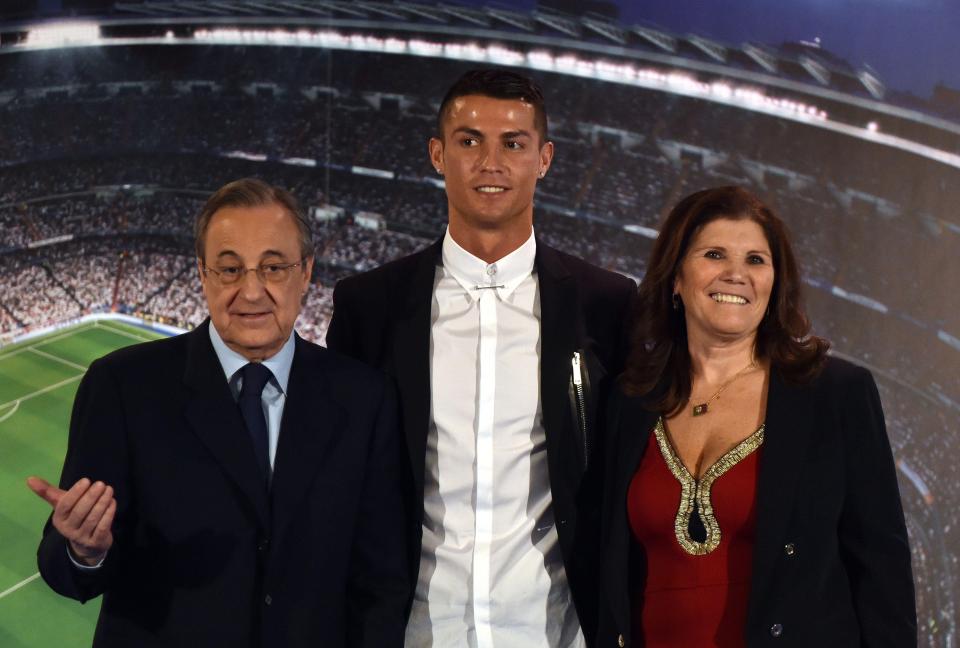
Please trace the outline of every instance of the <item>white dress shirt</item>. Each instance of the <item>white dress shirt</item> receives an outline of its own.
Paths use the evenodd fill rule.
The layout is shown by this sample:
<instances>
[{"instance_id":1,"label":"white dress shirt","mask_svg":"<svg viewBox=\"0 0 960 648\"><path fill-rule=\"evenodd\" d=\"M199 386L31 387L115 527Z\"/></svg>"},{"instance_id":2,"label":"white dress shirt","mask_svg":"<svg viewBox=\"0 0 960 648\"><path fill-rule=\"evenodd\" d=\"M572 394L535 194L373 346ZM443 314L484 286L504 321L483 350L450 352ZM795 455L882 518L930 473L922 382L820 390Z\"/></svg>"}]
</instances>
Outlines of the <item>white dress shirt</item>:
<instances>
[{"instance_id":1,"label":"white dress shirt","mask_svg":"<svg viewBox=\"0 0 960 648\"><path fill-rule=\"evenodd\" d=\"M533 235L518 249L490 265L460 247L447 232L442 245L442 266L437 267L431 317L431 417L426 454L423 537L420 570L406 638L406 647L567 648L585 645L566 578L553 515L540 397L540 310L534 262L536 244Z\"/></svg>"},{"instance_id":2,"label":"white dress shirt","mask_svg":"<svg viewBox=\"0 0 960 648\"><path fill-rule=\"evenodd\" d=\"M271 470L274 464L287 387L295 349L294 332L290 336L278 352L261 363L271 371L272 376L265 386L261 394L261 399L267 424L269 441L269 458ZM238 400L242 384L241 368L250 362L245 357L230 349L222 339L211 322L208 327L211 342L229 385L234 400ZM100 568L105 560L105 556L96 565L88 566L75 559L68 546L68 555L72 563L81 570L95 570ZM237 434L246 434L245 430L238 430Z\"/></svg>"}]
</instances>

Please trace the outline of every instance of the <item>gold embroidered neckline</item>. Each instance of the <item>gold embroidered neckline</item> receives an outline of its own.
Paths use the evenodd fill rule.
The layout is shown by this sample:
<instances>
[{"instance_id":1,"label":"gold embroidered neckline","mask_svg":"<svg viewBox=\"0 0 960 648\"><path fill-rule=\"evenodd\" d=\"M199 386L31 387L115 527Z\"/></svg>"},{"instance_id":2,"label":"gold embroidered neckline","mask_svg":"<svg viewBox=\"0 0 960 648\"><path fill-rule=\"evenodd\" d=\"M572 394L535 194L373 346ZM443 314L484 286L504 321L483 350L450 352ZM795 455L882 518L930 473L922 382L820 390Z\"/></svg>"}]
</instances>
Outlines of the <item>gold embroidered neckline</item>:
<instances>
[{"instance_id":1,"label":"gold embroidered neckline","mask_svg":"<svg viewBox=\"0 0 960 648\"><path fill-rule=\"evenodd\" d=\"M682 549L689 554L698 556L710 553L720 545L721 531L714 515L710 496L713 483L720 477L762 445L764 438L765 424L722 456L705 471L699 481L692 476L677 455L666 434L662 418L656 422L655 435L661 453L670 471L681 485L681 498L674 525L675 535ZM691 538L689 531L690 519L696 506L707 535L702 543Z\"/></svg>"}]
</instances>

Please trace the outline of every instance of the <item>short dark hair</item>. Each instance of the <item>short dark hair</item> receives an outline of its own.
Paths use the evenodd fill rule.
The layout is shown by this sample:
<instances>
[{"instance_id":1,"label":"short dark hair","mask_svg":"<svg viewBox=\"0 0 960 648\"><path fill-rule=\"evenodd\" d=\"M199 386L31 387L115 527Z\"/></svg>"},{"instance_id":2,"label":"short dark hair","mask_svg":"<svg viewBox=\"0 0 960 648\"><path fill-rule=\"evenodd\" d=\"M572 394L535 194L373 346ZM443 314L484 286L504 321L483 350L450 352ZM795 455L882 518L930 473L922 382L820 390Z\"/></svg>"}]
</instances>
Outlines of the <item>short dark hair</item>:
<instances>
[{"instance_id":1,"label":"short dark hair","mask_svg":"<svg viewBox=\"0 0 960 648\"><path fill-rule=\"evenodd\" d=\"M681 200L668 215L653 248L646 273L640 285L632 319L631 347L620 383L626 394L645 397L649 409L671 415L686 403L691 393L691 367L684 311L673 307L674 282L693 237L704 225L719 219L748 219L760 225L771 250L774 280L767 311L758 327L755 352L759 358L769 359L771 367L791 382L804 383L815 377L822 367L829 344L827 340L809 334L811 326L803 307L801 278L786 225L760 199L745 189L735 186L724 186L697 192Z\"/></svg>"},{"instance_id":2,"label":"short dark hair","mask_svg":"<svg viewBox=\"0 0 960 648\"><path fill-rule=\"evenodd\" d=\"M233 207L256 207L275 204L280 206L293 218L299 232L301 258L313 257L314 253L311 228L294 196L282 188L273 186L256 178L243 178L224 185L210 196L197 216L194 229L196 254L199 259L205 260L205 236L212 216L222 208Z\"/></svg>"},{"instance_id":3,"label":"short dark hair","mask_svg":"<svg viewBox=\"0 0 960 648\"><path fill-rule=\"evenodd\" d=\"M477 95L500 99L517 100L530 104L534 107L534 124L540 138L540 145L547 143L548 123L543 94L539 85L529 77L510 70L494 68L468 70L453 84L444 97L440 105L437 116L437 137L443 139L443 123L451 103L457 98L470 95Z\"/></svg>"}]
</instances>

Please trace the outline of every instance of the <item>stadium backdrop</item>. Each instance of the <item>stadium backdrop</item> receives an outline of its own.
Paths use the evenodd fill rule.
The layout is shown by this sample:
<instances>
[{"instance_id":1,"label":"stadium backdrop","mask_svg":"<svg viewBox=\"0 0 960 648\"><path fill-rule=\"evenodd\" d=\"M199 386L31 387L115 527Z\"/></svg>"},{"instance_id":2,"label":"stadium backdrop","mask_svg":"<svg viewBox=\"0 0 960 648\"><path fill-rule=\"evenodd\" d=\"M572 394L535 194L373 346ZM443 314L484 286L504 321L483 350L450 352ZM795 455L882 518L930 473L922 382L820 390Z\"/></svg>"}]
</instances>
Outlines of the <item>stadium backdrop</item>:
<instances>
[{"instance_id":1,"label":"stadium backdrop","mask_svg":"<svg viewBox=\"0 0 960 648\"><path fill-rule=\"evenodd\" d=\"M332 2L326 14L284 13L277 3L259 2L273 11L200 15L196 6L127 13L114 9L108 21L29 29L20 21L2 23L0 62L0 494L0 646L88 646L98 603L83 606L55 597L36 576L35 549L46 510L22 485L26 474L58 475L76 383L91 360L110 350L196 325L204 316L190 240L192 220L205 195L228 180L252 174L292 189L309 211L316 233L317 268L298 328L305 337L323 341L336 280L420 248L440 236L446 212L442 185L425 156L438 100L452 79L475 65L512 65L536 77L545 88L557 158L537 194L536 233L553 245L639 279L663 214L682 196L709 185L742 184L757 192L788 221L800 254L815 331L833 340L834 353L871 368L879 383L895 454L916 571L922 647L956 646L960 509L953 460L960 448L960 315L953 289L959 273L960 130L957 106L908 105L868 68L857 68L814 44L736 45L588 16L479 7L459 10L397 4L379 13Z\"/></svg>"}]
</instances>

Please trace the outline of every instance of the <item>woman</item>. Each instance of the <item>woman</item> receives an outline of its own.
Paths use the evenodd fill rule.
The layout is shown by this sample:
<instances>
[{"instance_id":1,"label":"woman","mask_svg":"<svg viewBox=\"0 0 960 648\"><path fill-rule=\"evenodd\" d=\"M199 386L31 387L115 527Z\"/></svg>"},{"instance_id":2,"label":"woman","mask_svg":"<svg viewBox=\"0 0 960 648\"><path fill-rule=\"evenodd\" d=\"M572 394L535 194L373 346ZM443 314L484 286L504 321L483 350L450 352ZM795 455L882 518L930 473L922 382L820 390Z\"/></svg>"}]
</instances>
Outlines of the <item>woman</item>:
<instances>
[{"instance_id":1,"label":"woman","mask_svg":"<svg viewBox=\"0 0 960 648\"><path fill-rule=\"evenodd\" d=\"M788 646L807 648L896 646L916 646L916 623L909 549L894 467L876 386L868 371L826 355L828 342L809 334L809 323L801 307L799 274L784 224L754 196L739 187L722 187L694 193L671 211L657 240L639 293L630 354L608 412L609 441L603 531L602 608L597 646L673 648Z\"/></svg>"}]
</instances>

